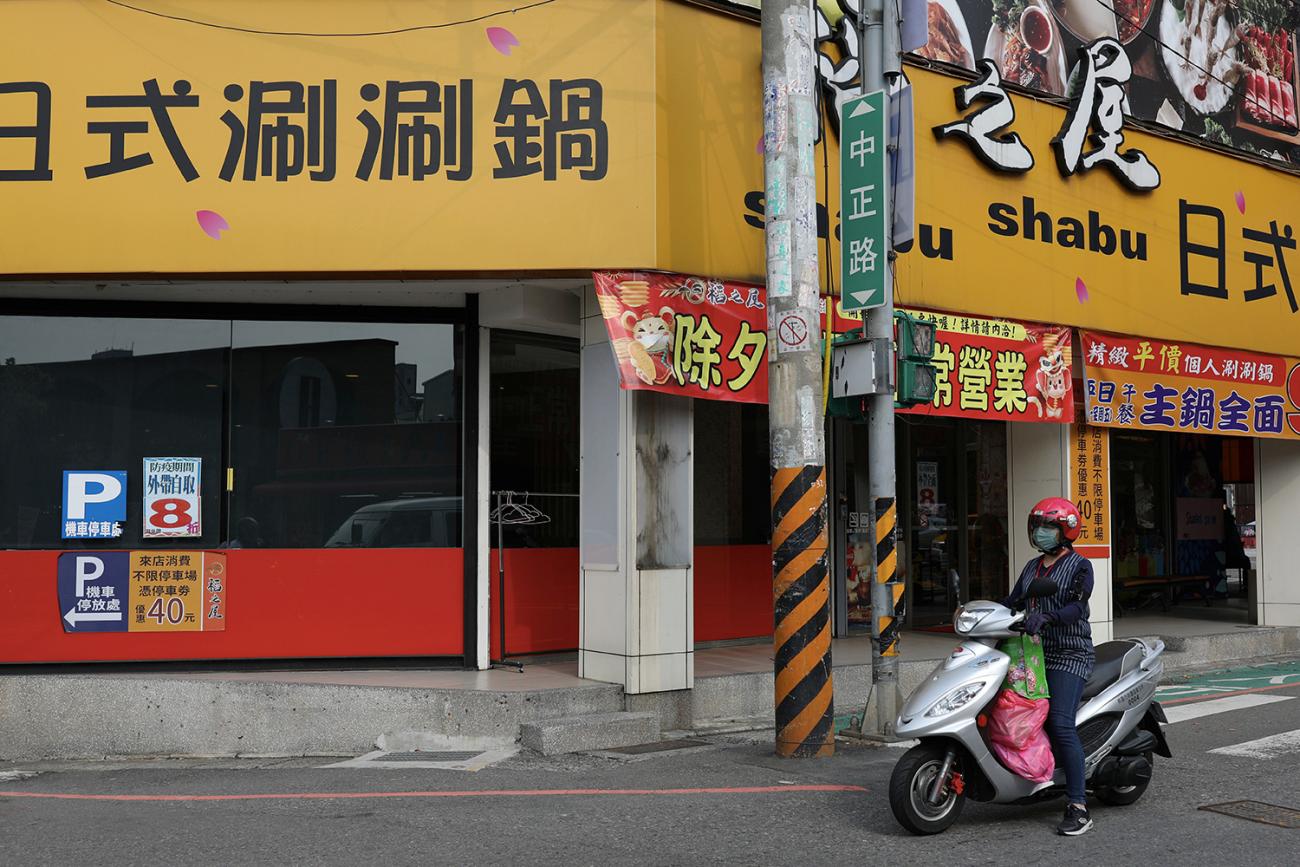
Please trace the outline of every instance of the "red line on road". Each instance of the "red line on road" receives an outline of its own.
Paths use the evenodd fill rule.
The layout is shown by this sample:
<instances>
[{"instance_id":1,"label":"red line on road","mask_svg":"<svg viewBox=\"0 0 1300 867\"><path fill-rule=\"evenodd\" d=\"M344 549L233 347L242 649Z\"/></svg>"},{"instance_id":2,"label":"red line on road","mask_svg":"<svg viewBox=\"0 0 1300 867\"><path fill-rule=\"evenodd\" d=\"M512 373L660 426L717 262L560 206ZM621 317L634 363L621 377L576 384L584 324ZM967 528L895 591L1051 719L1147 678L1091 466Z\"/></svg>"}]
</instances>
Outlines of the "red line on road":
<instances>
[{"instance_id":1,"label":"red line on road","mask_svg":"<svg viewBox=\"0 0 1300 867\"><path fill-rule=\"evenodd\" d=\"M867 792L865 787L849 785L781 785L777 786L681 788L661 789L586 789L366 792L332 792L171 795L163 794L96 794L0 791L0 798L15 798L130 802L186 802L264 800L316 800L394 798L468 798L491 797L710 795L751 794Z\"/></svg>"},{"instance_id":2,"label":"red line on road","mask_svg":"<svg viewBox=\"0 0 1300 867\"><path fill-rule=\"evenodd\" d=\"M1258 692L1300 687L1300 681L1287 684L1281 684L1262 687L1242 689L1234 691L1194 696L1159 702L1162 706L1179 704L1196 701L1203 701Z\"/></svg>"}]
</instances>

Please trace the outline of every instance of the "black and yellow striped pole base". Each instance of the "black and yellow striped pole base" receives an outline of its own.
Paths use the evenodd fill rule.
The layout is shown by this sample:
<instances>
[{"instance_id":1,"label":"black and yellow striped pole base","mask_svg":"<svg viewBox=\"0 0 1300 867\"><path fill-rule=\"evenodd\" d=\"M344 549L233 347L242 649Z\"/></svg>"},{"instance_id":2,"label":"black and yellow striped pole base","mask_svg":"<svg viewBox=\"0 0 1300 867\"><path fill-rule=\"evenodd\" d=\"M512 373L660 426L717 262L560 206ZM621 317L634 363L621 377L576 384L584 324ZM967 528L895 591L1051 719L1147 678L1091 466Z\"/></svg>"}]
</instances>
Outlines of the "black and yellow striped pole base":
<instances>
[{"instance_id":1,"label":"black and yellow striped pole base","mask_svg":"<svg viewBox=\"0 0 1300 867\"><path fill-rule=\"evenodd\" d=\"M897 517L896 501L892 498L877 498L876 503L875 530L876 552L875 582L883 586L884 593L873 594L873 600L881 600L881 610L873 612L877 624L880 655L884 657L898 656L898 630L903 617L903 598L904 584L897 580L897 562L896 539Z\"/></svg>"},{"instance_id":2,"label":"black and yellow striped pole base","mask_svg":"<svg viewBox=\"0 0 1300 867\"><path fill-rule=\"evenodd\" d=\"M834 746L829 599L829 578L827 565L826 486L824 465L774 469L772 486L774 610L776 752L783 757L830 756Z\"/></svg>"}]
</instances>

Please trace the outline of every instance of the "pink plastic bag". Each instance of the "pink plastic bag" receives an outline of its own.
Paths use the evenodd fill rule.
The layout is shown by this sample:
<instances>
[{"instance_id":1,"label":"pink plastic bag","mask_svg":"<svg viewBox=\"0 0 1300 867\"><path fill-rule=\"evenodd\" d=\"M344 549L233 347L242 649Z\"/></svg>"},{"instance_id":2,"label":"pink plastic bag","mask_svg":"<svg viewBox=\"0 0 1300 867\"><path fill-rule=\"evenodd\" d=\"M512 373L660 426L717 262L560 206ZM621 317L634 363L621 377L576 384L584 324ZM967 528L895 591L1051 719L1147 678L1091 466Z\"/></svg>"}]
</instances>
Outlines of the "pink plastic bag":
<instances>
[{"instance_id":1,"label":"pink plastic bag","mask_svg":"<svg viewBox=\"0 0 1300 867\"><path fill-rule=\"evenodd\" d=\"M1049 709L1049 703L1047 699L1030 700L1009 689L1004 689L999 694L992 711L989 726L989 731L992 748L998 759L1013 773L1034 782L1046 782L1052 778L1055 767L1054 759L1049 740L1043 728Z\"/></svg>"}]
</instances>

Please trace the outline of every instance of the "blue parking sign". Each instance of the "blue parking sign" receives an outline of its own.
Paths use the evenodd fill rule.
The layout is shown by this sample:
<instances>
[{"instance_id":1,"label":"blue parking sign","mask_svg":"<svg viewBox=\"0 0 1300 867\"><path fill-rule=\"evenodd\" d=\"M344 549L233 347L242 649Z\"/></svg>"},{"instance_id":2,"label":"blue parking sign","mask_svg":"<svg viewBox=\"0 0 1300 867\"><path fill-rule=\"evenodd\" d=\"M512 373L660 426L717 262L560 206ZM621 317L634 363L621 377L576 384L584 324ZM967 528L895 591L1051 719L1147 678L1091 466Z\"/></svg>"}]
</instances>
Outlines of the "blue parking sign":
<instances>
[{"instance_id":1,"label":"blue parking sign","mask_svg":"<svg viewBox=\"0 0 1300 867\"><path fill-rule=\"evenodd\" d=\"M127 471L63 471L62 539L114 539L122 536L122 526L126 519L127 499Z\"/></svg>"},{"instance_id":2,"label":"blue parking sign","mask_svg":"<svg viewBox=\"0 0 1300 867\"><path fill-rule=\"evenodd\" d=\"M65 632L108 632L128 630L130 556L129 552L65 552L58 557L57 572L59 611Z\"/></svg>"}]
</instances>

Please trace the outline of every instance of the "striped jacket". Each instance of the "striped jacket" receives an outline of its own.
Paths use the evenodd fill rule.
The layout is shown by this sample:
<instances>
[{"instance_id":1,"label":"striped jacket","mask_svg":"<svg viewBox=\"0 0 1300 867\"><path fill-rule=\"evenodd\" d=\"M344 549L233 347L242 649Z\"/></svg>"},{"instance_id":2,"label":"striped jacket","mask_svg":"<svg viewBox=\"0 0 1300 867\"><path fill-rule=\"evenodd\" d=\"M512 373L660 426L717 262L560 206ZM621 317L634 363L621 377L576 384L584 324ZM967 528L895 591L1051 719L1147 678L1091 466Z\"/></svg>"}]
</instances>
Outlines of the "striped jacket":
<instances>
[{"instance_id":1,"label":"striped jacket","mask_svg":"<svg viewBox=\"0 0 1300 867\"><path fill-rule=\"evenodd\" d=\"M1005 604L1013 606L1026 599L1029 612L1037 611L1055 616L1041 631L1046 669L1067 671L1086 680L1092 672L1096 660L1089 619L1090 611L1088 603L1093 587L1093 573L1091 563L1072 549L1044 572L1040 571L1042 556L1028 561ZM1027 600L1026 593L1031 582L1041 574L1057 583L1057 591L1053 596Z\"/></svg>"}]
</instances>

